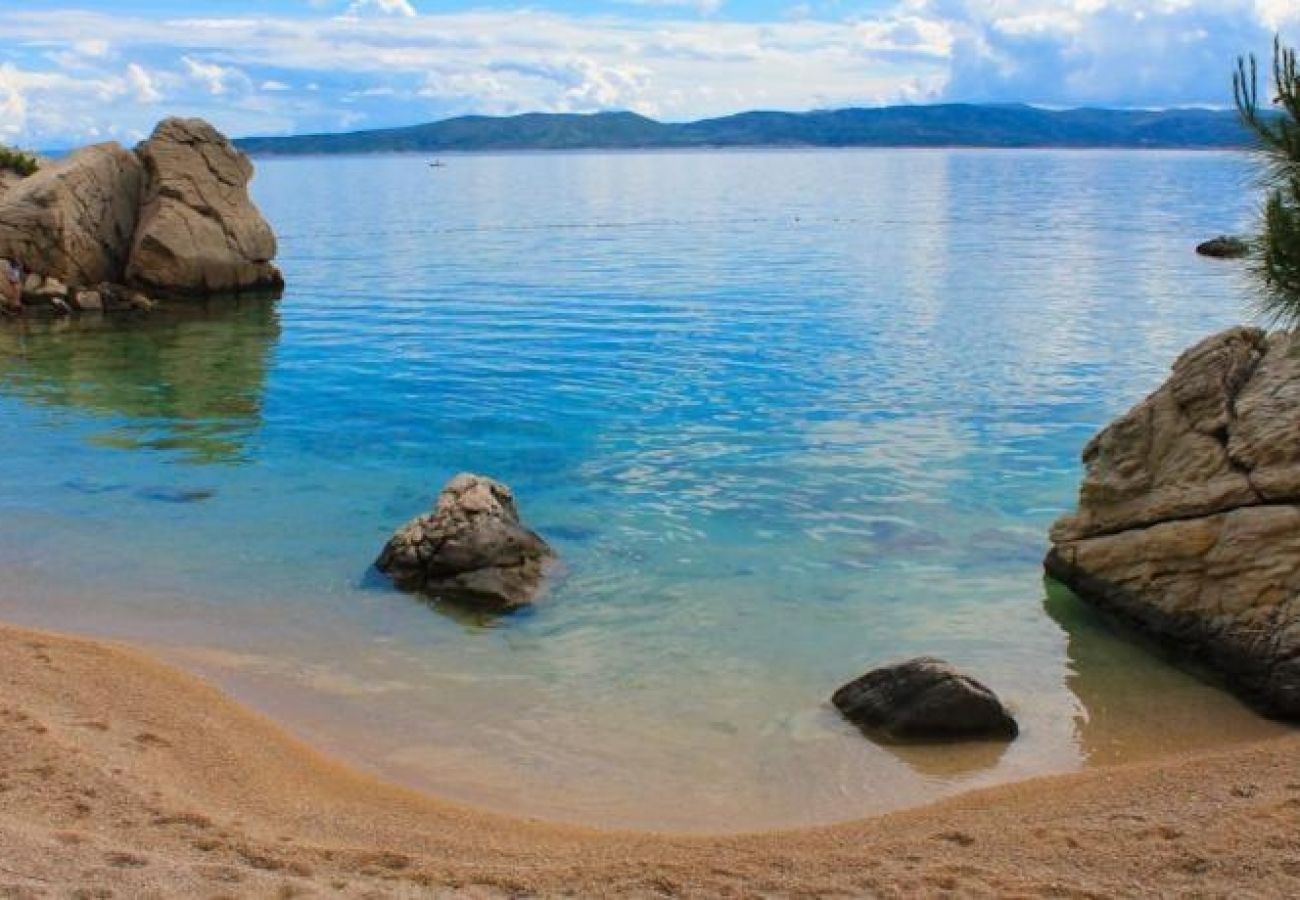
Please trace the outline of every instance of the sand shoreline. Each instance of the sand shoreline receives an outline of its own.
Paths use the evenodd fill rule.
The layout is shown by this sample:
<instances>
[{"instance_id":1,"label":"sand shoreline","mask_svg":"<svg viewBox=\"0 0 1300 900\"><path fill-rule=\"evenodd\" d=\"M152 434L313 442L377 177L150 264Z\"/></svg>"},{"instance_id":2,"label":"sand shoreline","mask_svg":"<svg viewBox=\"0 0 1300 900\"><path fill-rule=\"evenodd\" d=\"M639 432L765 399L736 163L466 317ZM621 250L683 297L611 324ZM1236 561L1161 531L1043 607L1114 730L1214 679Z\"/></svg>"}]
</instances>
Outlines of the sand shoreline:
<instances>
[{"instance_id":1,"label":"sand shoreline","mask_svg":"<svg viewBox=\"0 0 1300 900\"><path fill-rule=\"evenodd\" d=\"M846 824L805 830L713 837L624 833L542 823L460 808L368 777L325 757L207 684L131 648L0 624L0 894L7 896L301 896L547 895L716 896L1010 895L1105 896L1165 893L1300 896L1300 735L1170 760L1044 778L978 791L922 808Z\"/></svg>"}]
</instances>

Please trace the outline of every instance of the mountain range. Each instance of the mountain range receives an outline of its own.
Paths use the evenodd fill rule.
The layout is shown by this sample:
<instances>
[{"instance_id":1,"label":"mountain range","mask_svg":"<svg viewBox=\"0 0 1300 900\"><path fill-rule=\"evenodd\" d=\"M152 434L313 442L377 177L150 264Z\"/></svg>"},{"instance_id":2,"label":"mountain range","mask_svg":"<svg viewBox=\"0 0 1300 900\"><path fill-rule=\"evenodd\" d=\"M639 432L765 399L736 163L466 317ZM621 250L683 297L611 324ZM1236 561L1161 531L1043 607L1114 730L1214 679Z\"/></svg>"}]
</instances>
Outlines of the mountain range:
<instances>
[{"instance_id":1,"label":"mountain range","mask_svg":"<svg viewBox=\"0 0 1300 900\"><path fill-rule=\"evenodd\" d=\"M1141 110L1081 109L1053 110L1023 105L944 104L847 109L798 113L756 111L683 123L664 123L629 111L582 114L533 113L506 117L464 116L420 125L345 133L243 138L235 143L252 154L340 154L344 153L760 147L973 147L996 148L1054 147L1065 148L1229 148L1245 146L1249 140L1234 111L1198 109Z\"/></svg>"}]
</instances>

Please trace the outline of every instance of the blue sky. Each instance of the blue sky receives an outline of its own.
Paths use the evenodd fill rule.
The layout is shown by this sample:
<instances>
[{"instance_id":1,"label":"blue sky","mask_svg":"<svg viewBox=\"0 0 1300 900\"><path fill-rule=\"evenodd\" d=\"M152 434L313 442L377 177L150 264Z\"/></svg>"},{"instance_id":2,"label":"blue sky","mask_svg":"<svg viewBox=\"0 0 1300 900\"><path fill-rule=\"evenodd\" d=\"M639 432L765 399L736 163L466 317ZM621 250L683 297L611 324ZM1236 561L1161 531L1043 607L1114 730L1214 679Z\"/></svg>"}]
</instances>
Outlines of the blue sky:
<instances>
[{"instance_id":1,"label":"blue sky","mask_svg":"<svg viewBox=\"0 0 1300 900\"><path fill-rule=\"evenodd\" d=\"M1145 107L1226 104L1232 60L1239 52L1267 52L1273 32L1300 37L1300 0L531 0L81 0L0 5L0 140L48 149L98 139L138 140L165 114L205 115L232 135L302 133L408 124L461 114L630 109L666 120L683 120L755 108L802 109L909 102L1012 101L1054 106L1095 105Z\"/></svg>"}]
</instances>

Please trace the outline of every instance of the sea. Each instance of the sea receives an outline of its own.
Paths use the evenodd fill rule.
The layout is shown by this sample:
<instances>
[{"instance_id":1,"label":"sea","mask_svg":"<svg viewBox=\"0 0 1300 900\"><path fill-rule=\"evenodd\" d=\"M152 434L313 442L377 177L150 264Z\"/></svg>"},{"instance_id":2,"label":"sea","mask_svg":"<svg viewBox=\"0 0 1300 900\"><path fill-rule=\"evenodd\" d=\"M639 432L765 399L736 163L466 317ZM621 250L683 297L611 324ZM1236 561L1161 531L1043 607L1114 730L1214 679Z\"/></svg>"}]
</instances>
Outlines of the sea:
<instances>
[{"instance_id":1,"label":"sea","mask_svg":"<svg viewBox=\"0 0 1300 900\"><path fill-rule=\"evenodd\" d=\"M740 831L838 822L916 805L981 786L1246 740L1277 730L1201 675L1173 664L1042 578L1049 525L1075 505L1085 442L1159 384L1180 352L1198 339L1251 318L1252 290L1241 264L1196 257L1199 240L1250 228L1257 210L1248 158L1217 152L852 149L444 155L442 168L419 155L258 159L254 195L279 236L284 298L167 305L150 317L0 324L0 620L130 642L201 675L321 749L375 775L466 805L548 820L641 830ZM466 470L509 483L525 519L560 556L544 597L526 612L495 617L396 592L371 566L390 533L430 508L444 482ZM1016 713L1023 732L1012 744L883 745L844 722L828 702L833 689L873 667L923 654L946 658L995 689Z\"/></svg>"}]
</instances>

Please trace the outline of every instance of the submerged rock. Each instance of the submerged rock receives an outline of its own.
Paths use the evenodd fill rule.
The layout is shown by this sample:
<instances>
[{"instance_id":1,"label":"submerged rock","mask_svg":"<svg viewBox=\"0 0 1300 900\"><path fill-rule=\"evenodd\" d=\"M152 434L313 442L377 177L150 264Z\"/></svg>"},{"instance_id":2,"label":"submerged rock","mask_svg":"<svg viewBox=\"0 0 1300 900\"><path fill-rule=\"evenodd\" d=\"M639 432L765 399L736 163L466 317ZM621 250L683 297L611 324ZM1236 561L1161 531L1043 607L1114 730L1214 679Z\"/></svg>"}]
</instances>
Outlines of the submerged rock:
<instances>
[{"instance_id":1,"label":"submerged rock","mask_svg":"<svg viewBox=\"0 0 1300 900\"><path fill-rule=\"evenodd\" d=\"M144 487L135 493L142 499L165 503L186 504L201 502L213 498L216 494L215 490L209 489L195 489L160 487Z\"/></svg>"},{"instance_id":2,"label":"submerged rock","mask_svg":"<svg viewBox=\"0 0 1300 900\"><path fill-rule=\"evenodd\" d=\"M1300 346L1292 335L1238 327L1200 342L1177 359L1171 376L1159 389L1096 436L1083 451L1086 469L1077 512L1058 521L1051 531L1053 545L1045 562L1048 573L1087 601L1220 673L1228 685L1274 715L1300 719Z\"/></svg>"},{"instance_id":3,"label":"submerged rock","mask_svg":"<svg viewBox=\"0 0 1300 900\"><path fill-rule=\"evenodd\" d=\"M277 291L283 287L282 277L272 262L277 250L275 235L251 200L247 188L254 172L250 160L204 120L171 118L160 123L151 137L136 149L146 172L145 192L126 272L126 282L161 296L200 296L258 291Z\"/></svg>"},{"instance_id":4,"label":"submerged rock","mask_svg":"<svg viewBox=\"0 0 1300 900\"><path fill-rule=\"evenodd\" d=\"M481 476L463 473L452 479L440 494L434 512L409 522L388 541L375 566L390 577L399 588L458 603L504 611L531 604L541 588L546 564L554 554L543 539L522 525L511 491L507 486Z\"/></svg>"},{"instance_id":5,"label":"submerged rock","mask_svg":"<svg viewBox=\"0 0 1300 900\"><path fill-rule=\"evenodd\" d=\"M1250 247L1247 242L1239 238L1228 236L1219 236L1197 245L1196 252L1201 255L1216 258L1241 258L1250 254Z\"/></svg>"},{"instance_id":6,"label":"submerged rock","mask_svg":"<svg viewBox=\"0 0 1300 900\"><path fill-rule=\"evenodd\" d=\"M874 670L838 689L832 697L832 702L846 718L863 728L894 740L947 740L971 738L1015 739L1019 729L1015 720L992 691L942 660L921 657L903 663Z\"/></svg>"}]
</instances>

